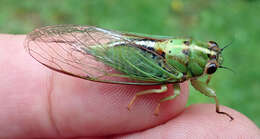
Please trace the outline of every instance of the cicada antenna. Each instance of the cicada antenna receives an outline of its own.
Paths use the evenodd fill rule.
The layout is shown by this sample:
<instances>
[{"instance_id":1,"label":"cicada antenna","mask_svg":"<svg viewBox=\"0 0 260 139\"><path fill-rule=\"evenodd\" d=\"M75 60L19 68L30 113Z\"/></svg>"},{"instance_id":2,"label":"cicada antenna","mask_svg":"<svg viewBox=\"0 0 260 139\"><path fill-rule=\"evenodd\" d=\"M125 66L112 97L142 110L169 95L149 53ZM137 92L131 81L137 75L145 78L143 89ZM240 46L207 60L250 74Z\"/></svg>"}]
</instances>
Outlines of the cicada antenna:
<instances>
[{"instance_id":1,"label":"cicada antenna","mask_svg":"<svg viewBox=\"0 0 260 139\"><path fill-rule=\"evenodd\" d=\"M222 48L220 49L220 53L226 48L230 46L231 46L232 42L233 44L233 39L231 42L227 44Z\"/></svg>"},{"instance_id":2,"label":"cicada antenna","mask_svg":"<svg viewBox=\"0 0 260 139\"><path fill-rule=\"evenodd\" d=\"M225 69L231 71L234 75L235 73L236 72L232 69L228 67L223 66L219 66L219 68Z\"/></svg>"}]
</instances>

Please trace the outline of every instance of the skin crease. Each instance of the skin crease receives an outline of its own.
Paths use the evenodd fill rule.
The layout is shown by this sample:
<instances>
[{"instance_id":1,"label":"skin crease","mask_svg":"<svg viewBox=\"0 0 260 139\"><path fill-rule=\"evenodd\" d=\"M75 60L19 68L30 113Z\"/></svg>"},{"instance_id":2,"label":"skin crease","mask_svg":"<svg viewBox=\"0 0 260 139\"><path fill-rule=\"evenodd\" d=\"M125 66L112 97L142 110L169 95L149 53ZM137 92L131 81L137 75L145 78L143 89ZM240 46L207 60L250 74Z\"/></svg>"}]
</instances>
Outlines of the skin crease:
<instances>
[{"instance_id":1,"label":"skin crease","mask_svg":"<svg viewBox=\"0 0 260 139\"><path fill-rule=\"evenodd\" d=\"M185 106L188 96L188 81L181 85L182 90L181 95L172 101L165 102L161 105L160 114L157 118L153 113L159 99L171 94L172 90L171 86L167 93L144 96L137 99L130 112L125 108L136 92L150 88L158 88L158 86L134 86L106 84L87 81L55 72L43 66L36 61L25 51L23 46L25 35L3 35L0 35L0 95L0 138L82 138L172 138L212 138L260 138L260 130L252 121L240 113L227 107L221 106L221 110L230 114L236 119L230 122L228 117L221 115L215 113L215 104L196 104L186 108Z\"/></svg>"}]
</instances>

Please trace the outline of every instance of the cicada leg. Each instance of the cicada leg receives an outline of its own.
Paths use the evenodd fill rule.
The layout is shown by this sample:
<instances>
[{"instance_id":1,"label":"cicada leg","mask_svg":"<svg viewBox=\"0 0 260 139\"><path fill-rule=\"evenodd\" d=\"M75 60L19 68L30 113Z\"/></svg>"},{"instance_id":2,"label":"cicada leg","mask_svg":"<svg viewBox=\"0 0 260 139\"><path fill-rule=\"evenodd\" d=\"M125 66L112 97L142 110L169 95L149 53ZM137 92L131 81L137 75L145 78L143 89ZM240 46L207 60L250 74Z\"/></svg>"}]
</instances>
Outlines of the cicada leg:
<instances>
[{"instance_id":1,"label":"cicada leg","mask_svg":"<svg viewBox=\"0 0 260 139\"><path fill-rule=\"evenodd\" d=\"M181 90L180 89L180 84L173 84L174 92L174 94L172 95L161 99L158 104L155 110L154 114L156 115L160 114L159 113L160 104L163 102L171 100L177 97L178 96L179 96Z\"/></svg>"},{"instance_id":2,"label":"cicada leg","mask_svg":"<svg viewBox=\"0 0 260 139\"><path fill-rule=\"evenodd\" d=\"M227 116L231 119L231 122L234 118L232 116L225 112L221 112L219 106L220 108L219 104L215 91L207 85L208 84L195 79L194 79L190 81L192 82L191 83L194 88L199 91L203 94L209 97L215 98L214 99L216 103L216 112L220 114L223 114Z\"/></svg>"},{"instance_id":3,"label":"cicada leg","mask_svg":"<svg viewBox=\"0 0 260 139\"><path fill-rule=\"evenodd\" d=\"M208 77L206 81L207 86L208 85L211 79L211 75L208 75Z\"/></svg>"},{"instance_id":4,"label":"cicada leg","mask_svg":"<svg viewBox=\"0 0 260 139\"><path fill-rule=\"evenodd\" d=\"M138 96L146 95L147 94L158 93L162 93L167 91L168 90L167 85L162 85L160 89L151 89L143 91L136 93L136 94L132 99L128 105L128 109L129 111L131 107L134 102Z\"/></svg>"}]
</instances>

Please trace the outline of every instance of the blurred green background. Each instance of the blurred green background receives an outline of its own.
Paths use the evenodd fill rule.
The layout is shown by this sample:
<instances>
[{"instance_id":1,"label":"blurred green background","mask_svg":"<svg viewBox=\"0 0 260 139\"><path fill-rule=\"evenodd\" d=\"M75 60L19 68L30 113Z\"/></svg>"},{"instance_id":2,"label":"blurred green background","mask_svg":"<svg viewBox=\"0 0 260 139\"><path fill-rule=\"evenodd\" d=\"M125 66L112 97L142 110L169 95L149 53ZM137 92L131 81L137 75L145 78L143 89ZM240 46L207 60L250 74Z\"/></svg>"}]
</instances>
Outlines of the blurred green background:
<instances>
[{"instance_id":1,"label":"blurred green background","mask_svg":"<svg viewBox=\"0 0 260 139\"><path fill-rule=\"evenodd\" d=\"M234 70L235 74L227 70L219 69L213 78L211 84L216 90L221 104L228 106L246 115L260 127L260 58L260 20L260 1L256 0L130 0L63 0L65 1L57 0L28 0L24 1L16 0L0 0L0 33L13 33L24 34L30 32L36 27L59 24L79 24L92 25L117 30L133 32L181 37L186 36L204 41L213 40L218 42L221 47L233 41L232 45L223 52L224 58L224 65ZM212 99L206 97L191 88L191 91L188 105L195 103L215 103Z\"/></svg>"}]
</instances>

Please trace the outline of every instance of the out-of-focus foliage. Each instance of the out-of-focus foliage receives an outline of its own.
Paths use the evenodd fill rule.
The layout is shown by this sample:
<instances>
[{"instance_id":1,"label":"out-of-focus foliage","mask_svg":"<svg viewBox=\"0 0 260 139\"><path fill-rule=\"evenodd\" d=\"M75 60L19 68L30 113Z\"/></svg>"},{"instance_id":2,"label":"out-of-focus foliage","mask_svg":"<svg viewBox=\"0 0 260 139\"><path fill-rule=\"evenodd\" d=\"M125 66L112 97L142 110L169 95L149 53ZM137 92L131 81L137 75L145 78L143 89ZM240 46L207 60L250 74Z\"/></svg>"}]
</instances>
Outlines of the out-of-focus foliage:
<instances>
[{"instance_id":1,"label":"out-of-focus foliage","mask_svg":"<svg viewBox=\"0 0 260 139\"><path fill-rule=\"evenodd\" d=\"M260 58L260 11L260 1L256 0L130 0L63 0L46 0L42 1L30 0L23 1L17 0L0 0L0 27L1 33L27 33L36 27L58 24L80 24L93 25L106 28L125 31L181 37L186 36L205 41L210 40L216 40L222 47L232 41L232 45L223 52L225 60L224 65L233 69L235 73L220 68L213 78L211 84L217 91L221 104L228 106L237 110L249 117L259 126L260 126ZM214 101L200 94L191 88L189 104L196 103L205 103L209 102L213 103Z\"/></svg>"}]
</instances>

